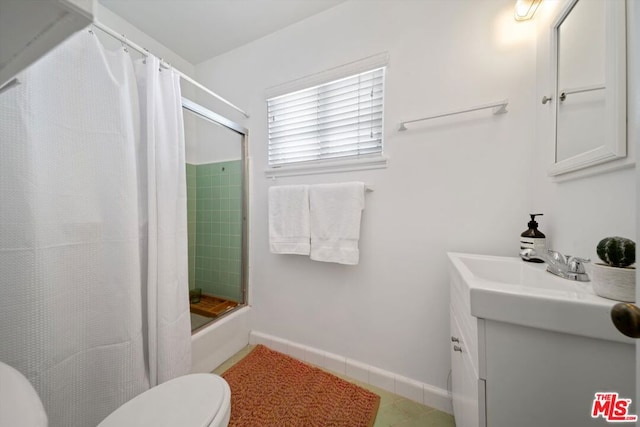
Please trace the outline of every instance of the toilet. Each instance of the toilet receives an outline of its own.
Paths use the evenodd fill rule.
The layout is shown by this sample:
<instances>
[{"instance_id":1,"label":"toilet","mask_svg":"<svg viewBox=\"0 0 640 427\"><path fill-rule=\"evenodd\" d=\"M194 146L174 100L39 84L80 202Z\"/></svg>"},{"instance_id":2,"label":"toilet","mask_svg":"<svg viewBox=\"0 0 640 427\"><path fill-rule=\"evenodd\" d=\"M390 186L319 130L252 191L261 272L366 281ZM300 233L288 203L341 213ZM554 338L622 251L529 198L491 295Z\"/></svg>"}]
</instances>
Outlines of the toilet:
<instances>
[{"instance_id":1,"label":"toilet","mask_svg":"<svg viewBox=\"0 0 640 427\"><path fill-rule=\"evenodd\" d=\"M97 427L145 427L149 426L160 427L227 427L230 417L230 399L231 395L229 386L223 378L212 374L190 374L168 381L148 390L122 405L101 422ZM18 371L0 361L0 427L47 427L48 421L42 402L30 382Z\"/></svg>"}]
</instances>

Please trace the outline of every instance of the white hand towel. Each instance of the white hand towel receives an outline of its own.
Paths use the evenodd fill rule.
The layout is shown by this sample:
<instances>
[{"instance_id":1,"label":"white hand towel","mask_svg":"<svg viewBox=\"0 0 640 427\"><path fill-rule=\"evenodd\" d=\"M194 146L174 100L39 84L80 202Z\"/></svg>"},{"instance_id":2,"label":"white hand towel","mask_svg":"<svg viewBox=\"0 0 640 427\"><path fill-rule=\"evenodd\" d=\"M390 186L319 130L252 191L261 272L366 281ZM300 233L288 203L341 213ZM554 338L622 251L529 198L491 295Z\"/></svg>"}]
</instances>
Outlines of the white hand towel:
<instances>
[{"instance_id":1,"label":"white hand towel","mask_svg":"<svg viewBox=\"0 0 640 427\"><path fill-rule=\"evenodd\" d=\"M359 253L358 244L360 233L361 214L364 207L364 199L365 185L361 182L351 182L349 183L313 185L309 188L310 205L311 249L311 259L318 261L331 262L350 265L356 265L359 261Z\"/></svg>"},{"instance_id":2,"label":"white hand towel","mask_svg":"<svg viewBox=\"0 0 640 427\"><path fill-rule=\"evenodd\" d=\"M293 185L291 186L275 186L269 188L269 224L270 252L278 254L289 254L310 255L309 206L309 188L305 185Z\"/></svg>"}]
</instances>

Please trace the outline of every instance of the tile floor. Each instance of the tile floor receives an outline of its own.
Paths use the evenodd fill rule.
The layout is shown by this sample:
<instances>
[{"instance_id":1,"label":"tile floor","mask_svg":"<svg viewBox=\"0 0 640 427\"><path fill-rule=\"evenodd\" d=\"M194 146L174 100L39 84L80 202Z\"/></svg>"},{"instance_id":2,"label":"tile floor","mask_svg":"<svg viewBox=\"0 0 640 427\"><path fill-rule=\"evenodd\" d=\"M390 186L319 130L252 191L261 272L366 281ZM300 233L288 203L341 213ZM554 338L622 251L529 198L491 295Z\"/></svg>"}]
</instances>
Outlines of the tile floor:
<instances>
[{"instance_id":1,"label":"tile floor","mask_svg":"<svg viewBox=\"0 0 640 427\"><path fill-rule=\"evenodd\" d=\"M407 399L387 391L333 372L330 372L337 376L371 391L381 396L380 405L374 427L455 427L453 416ZM249 345L230 358L217 368L214 372L220 375L244 357L252 350L254 346Z\"/></svg>"}]
</instances>

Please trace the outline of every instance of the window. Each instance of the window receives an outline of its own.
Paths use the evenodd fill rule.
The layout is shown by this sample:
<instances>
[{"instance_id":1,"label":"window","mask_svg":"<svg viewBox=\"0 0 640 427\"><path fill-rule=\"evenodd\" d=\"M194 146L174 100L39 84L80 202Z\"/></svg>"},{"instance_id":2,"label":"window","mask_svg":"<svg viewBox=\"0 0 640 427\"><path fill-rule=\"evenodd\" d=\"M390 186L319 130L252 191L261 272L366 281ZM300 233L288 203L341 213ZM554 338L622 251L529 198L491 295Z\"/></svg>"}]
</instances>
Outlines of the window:
<instances>
[{"instance_id":1,"label":"window","mask_svg":"<svg viewBox=\"0 0 640 427\"><path fill-rule=\"evenodd\" d=\"M385 71L383 67L320 85L268 99L268 123L269 141L268 154L269 166L274 167L312 161L353 159L382 155L384 75Z\"/></svg>"}]
</instances>

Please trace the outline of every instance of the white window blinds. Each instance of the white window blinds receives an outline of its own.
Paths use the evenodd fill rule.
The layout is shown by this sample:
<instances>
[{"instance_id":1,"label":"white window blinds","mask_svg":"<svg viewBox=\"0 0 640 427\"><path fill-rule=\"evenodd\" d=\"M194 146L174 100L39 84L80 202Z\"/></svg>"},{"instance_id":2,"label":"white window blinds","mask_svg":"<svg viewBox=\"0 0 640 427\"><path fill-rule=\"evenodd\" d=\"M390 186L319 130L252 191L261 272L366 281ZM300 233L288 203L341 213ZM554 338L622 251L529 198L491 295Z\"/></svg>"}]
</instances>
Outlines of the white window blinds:
<instances>
[{"instance_id":1,"label":"white window blinds","mask_svg":"<svg viewBox=\"0 0 640 427\"><path fill-rule=\"evenodd\" d=\"M269 165L273 167L295 163L329 159L336 160L347 158L351 159L363 156L382 155L382 149L384 76L385 68L379 68L373 70L310 88L268 99Z\"/></svg>"}]
</instances>

